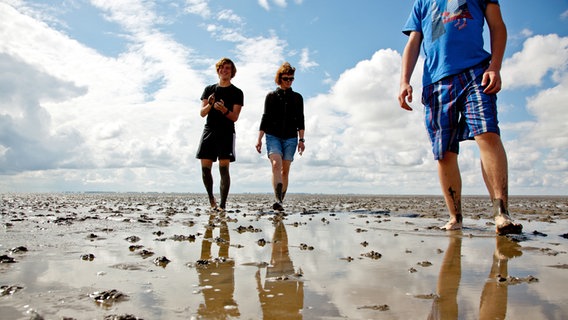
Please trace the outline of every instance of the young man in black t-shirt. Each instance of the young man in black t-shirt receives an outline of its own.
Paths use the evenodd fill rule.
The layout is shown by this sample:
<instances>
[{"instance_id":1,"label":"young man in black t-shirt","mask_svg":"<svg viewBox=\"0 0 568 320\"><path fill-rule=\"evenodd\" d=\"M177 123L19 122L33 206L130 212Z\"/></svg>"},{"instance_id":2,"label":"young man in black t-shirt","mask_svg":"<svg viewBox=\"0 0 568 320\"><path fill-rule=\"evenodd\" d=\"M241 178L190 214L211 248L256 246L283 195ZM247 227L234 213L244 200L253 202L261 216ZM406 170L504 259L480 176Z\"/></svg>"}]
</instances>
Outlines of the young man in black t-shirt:
<instances>
[{"instance_id":1,"label":"young man in black t-shirt","mask_svg":"<svg viewBox=\"0 0 568 320\"><path fill-rule=\"evenodd\" d=\"M244 103L244 96L242 91L231 83L231 79L236 75L236 68L233 62L227 58L222 58L215 66L220 81L216 84L210 85L205 88L201 97L202 103L200 113L202 117L207 117L196 157L201 160L202 177L209 199L210 204L212 209L225 209L230 186L229 164L236 160L235 153L235 128L234 124L238 119L242 107ZM211 171L213 163L219 160L219 168L221 180L220 187L221 202L218 207L213 192L213 179Z\"/></svg>"}]
</instances>

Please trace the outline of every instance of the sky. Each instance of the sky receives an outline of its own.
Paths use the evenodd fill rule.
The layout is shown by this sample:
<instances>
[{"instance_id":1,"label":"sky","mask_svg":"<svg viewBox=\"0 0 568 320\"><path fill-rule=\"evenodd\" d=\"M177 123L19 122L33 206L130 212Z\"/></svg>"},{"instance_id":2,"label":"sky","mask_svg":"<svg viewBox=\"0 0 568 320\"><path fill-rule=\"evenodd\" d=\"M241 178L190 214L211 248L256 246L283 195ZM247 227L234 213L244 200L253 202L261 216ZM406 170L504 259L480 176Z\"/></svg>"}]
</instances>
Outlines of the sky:
<instances>
[{"instance_id":1,"label":"sky","mask_svg":"<svg viewBox=\"0 0 568 320\"><path fill-rule=\"evenodd\" d=\"M288 193L363 194L440 194L436 165L423 122L423 108L420 102L422 57L411 80L415 91L412 113L400 108L397 101L402 53L407 38L401 31L412 7L412 0L119 0L0 0L0 192L204 192L199 159L194 158L205 120L199 115L200 97L205 86L217 82L214 65L222 56L233 59L238 71L232 83L244 91L244 105L236 126L236 162L231 164L231 193L272 193L271 168L265 152L258 154L255 147L265 95L276 88L273 75L284 60L297 67L293 89L304 96L306 125L306 151L293 159ZM509 33L502 71L503 87L498 99L501 131L509 162L509 194L514 195L568 195L568 0L501 0L501 10ZM476 142L463 142L459 155L464 195L486 195ZM219 174L214 165L214 187L218 194Z\"/></svg>"}]
</instances>

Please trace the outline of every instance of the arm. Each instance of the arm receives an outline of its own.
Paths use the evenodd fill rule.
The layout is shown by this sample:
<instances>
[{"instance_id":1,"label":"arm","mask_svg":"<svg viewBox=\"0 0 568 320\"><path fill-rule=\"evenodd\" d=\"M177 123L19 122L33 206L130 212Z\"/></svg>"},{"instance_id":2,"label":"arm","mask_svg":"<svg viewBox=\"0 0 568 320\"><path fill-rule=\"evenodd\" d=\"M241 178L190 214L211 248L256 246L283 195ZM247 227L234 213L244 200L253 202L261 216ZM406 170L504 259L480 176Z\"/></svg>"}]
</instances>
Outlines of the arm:
<instances>
[{"instance_id":1,"label":"arm","mask_svg":"<svg viewBox=\"0 0 568 320\"><path fill-rule=\"evenodd\" d=\"M216 109L220 112L231 121L235 122L238 120L242 106L237 104L233 105L233 109L232 111L225 107L224 102L222 99L216 102L215 101L214 108Z\"/></svg>"},{"instance_id":2,"label":"arm","mask_svg":"<svg viewBox=\"0 0 568 320\"><path fill-rule=\"evenodd\" d=\"M258 138L257 141L256 146L255 146L258 153L261 153L262 143L262 139L264 135L265 134L263 130L259 130Z\"/></svg>"},{"instance_id":3,"label":"arm","mask_svg":"<svg viewBox=\"0 0 568 320\"><path fill-rule=\"evenodd\" d=\"M398 98L399 104L401 108L411 111L412 109L408 103L412 101L412 88L410 84L410 80L418 59L420 52L420 48L422 40L422 33L413 30L410 34L402 56L401 76L400 83L400 90Z\"/></svg>"},{"instance_id":4,"label":"arm","mask_svg":"<svg viewBox=\"0 0 568 320\"><path fill-rule=\"evenodd\" d=\"M506 26L502 18L500 7L498 4L491 3L486 6L485 17L486 18L490 33L491 49L491 62L488 68L483 75L482 84L485 87L484 92L488 94L497 94L501 89L501 79L500 72L506 46L507 36L507 31Z\"/></svg>"},{"instance_id":5,"label":"arm","mask_svg":"<svg viewBox=\"0 0 568 320\"><path fill-rule=\"evenodd\" d=\"M298 146L297 148L300 155L302 155L305 150L305 144L303 140L304 140L304 129L301 129L298 131L299 135L299 139Z\"/></svg>"},{"instance_id":6,"label":"arm","mask_svg":"<svg viewBox=\"0 0 568 320\"><path fill-rule=\"evenodd\" d=\"M207 98L209 99L202 99L202 105L200 111L200 113L201 117L205 117L211 110L212 109L215 102L215 99L214 94L212 94Z\"/></svg>"},{"instance_id":7,"label":"arm","mask_svg":"<svg viewBox=\"0 0 568 320\"><path fill-rule=\"evenodd\" d=\"M269 106L271 99L270 100L271 95L269 92L265 98L264 106L264 110L259 127L259 133L256 146L255 146L258 153L261 153L262 141L263 136L265 135L265 131L269 122L268 117L269 119L269 115L268 113L270 109Z\"/></svg>"},{"instance_id":8,"label":"arm","mask_svg":"<svg viewBox=\"0 0 568 320\"><path fill-rule=\"evenodd\" d=\"M235 122L238 120L242 107L241 105L235 104L234 106L233 104L233 109L234 110L230 111L226 108L224 109L226 110L224 113L226 117L234 122Z\"/></svg>"},{"instance_id":9,"label":"arm","mask_svg":"<svg viewBox=\"0 0 568 320\"><path fill-rule=\"evenodd\" d=\"M298 115L298 136L299 140L297 149L300 155L302 155L305 150L305 144L303 140L304 140L305 129L304 108L303 98L299 93L298 95L298 99L297 103L299 104Z\"/></svg>"}]
</instances>

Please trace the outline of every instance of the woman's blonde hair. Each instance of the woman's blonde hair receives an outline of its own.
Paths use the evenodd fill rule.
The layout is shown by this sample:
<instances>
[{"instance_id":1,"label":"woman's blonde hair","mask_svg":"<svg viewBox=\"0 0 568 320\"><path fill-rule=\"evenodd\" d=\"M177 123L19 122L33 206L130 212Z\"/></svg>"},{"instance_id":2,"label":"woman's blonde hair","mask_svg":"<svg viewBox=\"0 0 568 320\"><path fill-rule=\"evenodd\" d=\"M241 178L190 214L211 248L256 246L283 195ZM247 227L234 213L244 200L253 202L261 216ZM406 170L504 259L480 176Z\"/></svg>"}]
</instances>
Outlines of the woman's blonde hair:
<instances>
[{"instance_id":1,"label":"woman's blonde hair","mask_svg":"<svg viewBox=\"0 0 568 320\"><path fill-rule=\"evenodd\" d=\"M226 64L230 64L232 68L231 73L231 78L233 78L236 74L237 70L235 65L231 59L227 58L221 58L216 64L216 71L218 72L221 67Z\"/></svg>"},{"instance_id":2,"label":"woman's blonde hair","mask_svg":"<svg viewBox=\"0 0 568 320\"><path fill-rule=\"evenodd\" d=\"M285 62L284 62L277 71L276 74L275 78L275 82L277 85L281 85L282 81L282 75L294 75L296 69L289 64L291 63Z\"/></svg>"}]
</instances>

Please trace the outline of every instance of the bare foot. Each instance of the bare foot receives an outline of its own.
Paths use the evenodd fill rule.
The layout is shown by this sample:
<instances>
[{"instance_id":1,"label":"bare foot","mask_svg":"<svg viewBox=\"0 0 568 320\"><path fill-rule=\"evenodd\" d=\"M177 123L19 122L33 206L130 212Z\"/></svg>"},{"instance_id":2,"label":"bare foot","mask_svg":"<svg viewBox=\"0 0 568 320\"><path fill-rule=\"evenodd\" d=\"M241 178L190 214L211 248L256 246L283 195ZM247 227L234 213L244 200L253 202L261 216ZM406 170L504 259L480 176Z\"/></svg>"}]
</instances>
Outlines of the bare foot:
<instances>
[{"instance_id":1,"label":"bare foot","mask_svg":"<svg viewBox=\"0 0 568 320\"><path fill-rule=\"evenodd\" d=\"M462 222L458 222L453 220L451 220L445 224L445 225L439 228L442 230L450 231L453 230L461 230L462 228Z\"/></svg>"},{"instance_id":2,"label":"bare foot","mask_svg":"<svg viewBox=\"0 0 568 320\"><path fill-rule=\"evenodd\" d=\"M210 210L213 211L217 211L218 209L218 207L216 203L216 199L213 197L214 198L209 198L210 206Z\"/></svg>"},{"instance_id":3,"label":"bare foot","mask_svg":"<svg viewBox=\"0 0 568 320\"><path fill-rule=\"evenodd\" d=\"M522 233L522 225L513 221L509 215L505 214L500 214L495 217L496 233L500 235L513 234L518 234Z\"/></svg>"}]
</instances>

